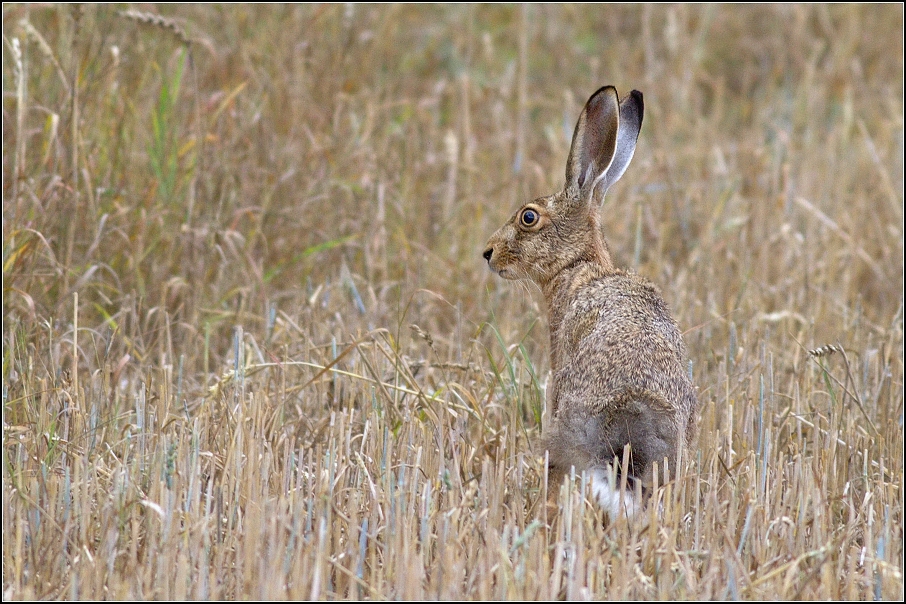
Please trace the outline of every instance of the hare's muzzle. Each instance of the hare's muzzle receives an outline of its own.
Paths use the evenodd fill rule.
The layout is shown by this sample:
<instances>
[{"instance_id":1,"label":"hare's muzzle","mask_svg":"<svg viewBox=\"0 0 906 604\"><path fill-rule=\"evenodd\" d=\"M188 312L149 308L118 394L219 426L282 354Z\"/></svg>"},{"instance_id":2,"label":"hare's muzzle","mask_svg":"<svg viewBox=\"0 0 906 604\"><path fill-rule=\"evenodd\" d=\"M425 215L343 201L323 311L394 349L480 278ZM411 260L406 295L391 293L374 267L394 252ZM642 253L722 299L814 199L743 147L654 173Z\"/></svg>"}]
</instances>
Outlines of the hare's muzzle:
<instances>
[{"instance_id":1,"label":"hare's muzzle","mask_svg":"<svg viewBox=\"0 0 906 604\"><path fill-rule=\"evenodd\" d=\"M500 266L501 254L499 253L495 254L495 248L492 244L483 252L483 256L487 262L490 270L499 276L505 279L511 279L515 278L506 268Z\"/></svg>"},{"instance_id":2,"label":"hare's muzzle","mask_svg":"<svg viewBox=\"0 0 906 604\"><path fill-rule=\"evenodd\" d=\"M500 256L499 252L495 257L495 250L494 246L490 246L482 253L487 262L490 270L502 277L507 278L506 273L499 265L500 260Z\"/></svg>"}]
</instances>

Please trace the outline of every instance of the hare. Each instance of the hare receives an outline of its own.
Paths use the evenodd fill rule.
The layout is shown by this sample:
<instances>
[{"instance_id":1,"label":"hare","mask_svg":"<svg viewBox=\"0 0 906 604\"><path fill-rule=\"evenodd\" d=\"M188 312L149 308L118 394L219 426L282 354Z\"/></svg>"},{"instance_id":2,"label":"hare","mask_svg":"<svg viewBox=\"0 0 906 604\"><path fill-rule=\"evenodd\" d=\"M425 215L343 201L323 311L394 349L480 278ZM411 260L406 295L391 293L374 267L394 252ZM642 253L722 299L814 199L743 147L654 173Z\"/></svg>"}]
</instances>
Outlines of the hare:
<instances>
[{"instance_id":1,"label":"hare","mask_svg":"<svg viewBox=\"0 0 906 604\"><path fill-rule=\"evenodd\" d=\"M685 347L679 330L656 286L646 279L615 267L599 227L598 209L608 188L622 176L633 156L643 117L643 95L635 90L620 102L616 89L607 85L591 95L577 122L566 167L566 186L561 192L526 203L490 238L483 254L491 270L507 280L530 279L543 291L549 317L551 379L547 394L549 425L543 440L549 455L549 489L553 495L574 466L576 473L586 472L594 500L613 520L621 513L632 515L641 505L637 495L651 488L654 464L675 471L678 451L690 444L695 435L698 404L695 390L687 373ZM623 479L642 488L635 490L620 490ZM617 473L626 452L625 478Z\"/></svg>"}]
</instances>

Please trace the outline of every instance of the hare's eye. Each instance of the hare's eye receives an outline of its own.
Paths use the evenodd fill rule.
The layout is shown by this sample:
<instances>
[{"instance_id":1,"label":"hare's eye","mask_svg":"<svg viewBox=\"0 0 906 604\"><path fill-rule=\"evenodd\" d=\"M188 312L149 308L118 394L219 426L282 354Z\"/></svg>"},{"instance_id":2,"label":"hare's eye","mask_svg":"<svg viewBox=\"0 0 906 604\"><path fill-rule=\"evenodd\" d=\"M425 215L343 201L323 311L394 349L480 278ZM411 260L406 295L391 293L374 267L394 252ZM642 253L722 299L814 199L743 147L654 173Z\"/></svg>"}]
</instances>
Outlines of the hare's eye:
<instances>
[{"instance_id":1,"label":"hare's eye","mask_svg":"<svg viewBox=\"0 0 906 604\"><path fill-rule=\"evenodd\" d=\"M520 220L522 224L527 227L534 226L538 222L539 216L537 212L531 209L527 209L522 212Z\"/></svg>"}]
</instances>

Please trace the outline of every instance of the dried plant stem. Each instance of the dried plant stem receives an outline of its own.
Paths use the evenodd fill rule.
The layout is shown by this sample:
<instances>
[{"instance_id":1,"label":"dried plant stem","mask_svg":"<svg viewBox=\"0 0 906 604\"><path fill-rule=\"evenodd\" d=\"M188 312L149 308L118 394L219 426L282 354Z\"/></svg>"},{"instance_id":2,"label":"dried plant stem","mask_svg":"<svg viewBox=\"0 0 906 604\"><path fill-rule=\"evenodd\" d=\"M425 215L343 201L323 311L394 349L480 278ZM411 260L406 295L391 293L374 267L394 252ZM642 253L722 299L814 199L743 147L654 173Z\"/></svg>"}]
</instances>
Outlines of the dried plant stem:
<instances>
[{"instance_id":1,"label":"dried plant stem","mask_svg":"<svg viewBox=\"0 0 906 604\"><path fill-rule=\"evenodd\" d=\"M78 366L79 362L78 347L78 328L79 306L79 296L78 292L73 292L73 329L72 368L72 375L74 391L77 398L79 395L79 375Z\"/></svg>"}]
</instances>

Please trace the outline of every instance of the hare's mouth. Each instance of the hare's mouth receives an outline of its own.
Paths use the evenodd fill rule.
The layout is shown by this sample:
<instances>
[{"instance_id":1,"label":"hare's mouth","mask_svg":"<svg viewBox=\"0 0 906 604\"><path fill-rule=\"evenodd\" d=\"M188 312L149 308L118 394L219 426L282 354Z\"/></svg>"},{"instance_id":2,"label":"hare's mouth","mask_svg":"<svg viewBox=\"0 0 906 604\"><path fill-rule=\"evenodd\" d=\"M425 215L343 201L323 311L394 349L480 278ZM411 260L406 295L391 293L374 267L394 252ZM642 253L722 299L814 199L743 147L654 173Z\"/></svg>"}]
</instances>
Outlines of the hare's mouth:
<instances>
[{"instance_id":1,"label":"hare's mouth","mask_svg":"<svg viewBox=\"0 0 906 604\"><path fill-rule=\"evenodd\" d=\"M502 278L510 280L520 279L520 271L515 270L515 268L511 263L500 262L500 258L493 256L493 248L489 248L485 253L484 256L487 260L489 269Z\"/></svg>"},{"instance_id":2,"label":"hare's mouth","mask_svg":"<svg viewBox=\"0 0 906 604\"><path fill-rule=\"evenodd\" d=\"M497 273L499 277L509 280L518 280L519 276L516 271L511 269L505 268L496 269L492 267L492 270Z\"/></svg>"}]
</instances>

